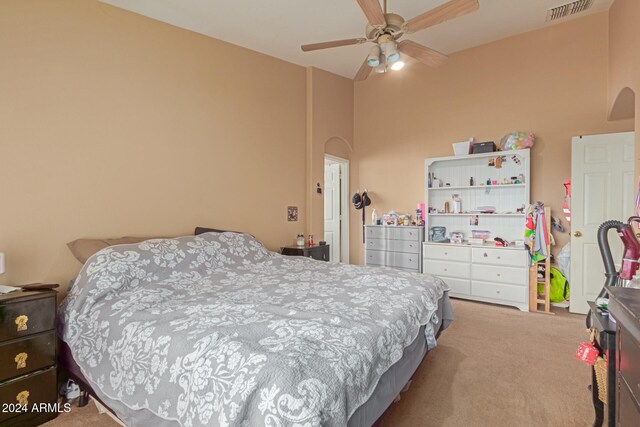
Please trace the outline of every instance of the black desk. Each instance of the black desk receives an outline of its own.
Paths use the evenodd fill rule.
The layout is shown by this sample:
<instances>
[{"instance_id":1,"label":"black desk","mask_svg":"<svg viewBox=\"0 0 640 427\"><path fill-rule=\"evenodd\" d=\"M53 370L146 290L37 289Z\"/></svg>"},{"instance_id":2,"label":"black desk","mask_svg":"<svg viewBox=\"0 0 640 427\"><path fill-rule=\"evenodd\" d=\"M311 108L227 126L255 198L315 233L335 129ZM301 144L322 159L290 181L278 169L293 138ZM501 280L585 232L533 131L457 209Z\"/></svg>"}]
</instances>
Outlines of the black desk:
<instances>
[{"instance_id":1,"label":"black desk","mask_svg":"<svg viewBox=\"0 0 640 427\"><path fill-rule=\"evenodd\" d=\"M615 426L616 376L616 323L610 321L609 316L603 315L601 310L595 305L595 302L588 302L590 310L591 327L597 329L596 340L595 344L607 361L607 426ZM604 406L603 402L599 400L595 373L595 369L592 367L592 400L595 412L595 416L594 427L602 427L604 419Z\"/></svg>"},{"instance_id":2,"label":"black desk","mask_svg":"<svg viewBox=\"0 0 640 427\"><path fill-rule=\"evenodd\" d=\"M330 260L330 245L327 244L323 245L316 245L310 246L306 245L302 247L294 246L281 247L281 251L280 252L282 255L299 256L309 257L317 260L328 261Z\"/></svg>"}]
</instances>

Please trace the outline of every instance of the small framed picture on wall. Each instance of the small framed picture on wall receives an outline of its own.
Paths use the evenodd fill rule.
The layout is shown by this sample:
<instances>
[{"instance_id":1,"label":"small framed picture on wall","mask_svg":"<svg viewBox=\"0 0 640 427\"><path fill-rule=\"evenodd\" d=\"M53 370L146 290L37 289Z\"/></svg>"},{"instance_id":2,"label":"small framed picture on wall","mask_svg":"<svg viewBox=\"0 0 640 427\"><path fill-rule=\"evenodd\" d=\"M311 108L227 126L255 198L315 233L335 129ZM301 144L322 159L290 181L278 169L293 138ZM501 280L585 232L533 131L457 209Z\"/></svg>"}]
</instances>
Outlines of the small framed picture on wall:
<instances>
[{"instance_id":1,"label":"small framed picture on wall","mask_svg":"<svg viewBox=\"0 0 640 427\"><path fill-rule=\"evenodd\" d=\"M287 215L288 221L298 221L298 207L296 206L288 206L287 211Z\"/></svg>"}]
</instances>

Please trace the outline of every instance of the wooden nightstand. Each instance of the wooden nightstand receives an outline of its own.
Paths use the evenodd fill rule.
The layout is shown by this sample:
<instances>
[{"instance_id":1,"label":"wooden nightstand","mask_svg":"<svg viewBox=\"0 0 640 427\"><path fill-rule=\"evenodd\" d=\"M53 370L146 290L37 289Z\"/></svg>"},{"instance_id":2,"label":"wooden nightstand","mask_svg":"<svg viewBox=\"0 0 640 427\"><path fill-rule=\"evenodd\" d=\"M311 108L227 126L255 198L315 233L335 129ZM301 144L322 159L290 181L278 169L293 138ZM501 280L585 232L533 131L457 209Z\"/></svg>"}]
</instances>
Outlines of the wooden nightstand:
<instances>
[{"instance_id":1,"label":"wooden nightstand","mask_svg":"<svg viewBox=\"0 0 640 427\"><path fill-rule=\"evenodd\" d=\"M299 256L309 257L317 260L328 261L330 260L330 245L324 244L326 245L303 246L305 247L291 246L282 247L280 252L282 255Z\"/></svg>"},{"instance_id":2,"label":"wooden nightstand","mask_svg":"<svg viewBox=\"0 0 640 427\"><path fill-rule=\"evenodd\" d=\"M34 426L53 419L58 416L57 398L56 333L55 329L56 307L56 291L18 291L0 296L0 425Z\"/></svg>"}]
</instances>

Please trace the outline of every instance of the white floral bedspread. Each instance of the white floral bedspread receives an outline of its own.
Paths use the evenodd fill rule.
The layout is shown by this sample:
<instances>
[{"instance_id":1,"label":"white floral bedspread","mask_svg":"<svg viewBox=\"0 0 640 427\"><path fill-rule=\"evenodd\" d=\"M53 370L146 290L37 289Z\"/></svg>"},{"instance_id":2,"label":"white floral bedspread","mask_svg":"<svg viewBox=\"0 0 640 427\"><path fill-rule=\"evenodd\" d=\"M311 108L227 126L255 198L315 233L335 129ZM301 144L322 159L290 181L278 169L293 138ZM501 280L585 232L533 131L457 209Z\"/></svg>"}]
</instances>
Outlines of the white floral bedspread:
<instances>
[{"instance_id":1,"label":"white floral bedspread","mask_svg":"<svg viewBox=\"0 0 640 427\"><path fill-rule=\"evenodd\" d=\"M86 377L101 394L133 410L147 409L163 420L173 420L183 426L226 425L286 426L345 425L353 412L370 397L381 375L403 355L403 349L415 339L421 325L426 325L427 342L434 346L437 303L447 288L441 279L388 269L336 264L274 254L249 235L230 233L207 233L199 236L151 240L139 244L112 246L90 257L60 307L60 333Z\"/></svg>"}]
</instances>

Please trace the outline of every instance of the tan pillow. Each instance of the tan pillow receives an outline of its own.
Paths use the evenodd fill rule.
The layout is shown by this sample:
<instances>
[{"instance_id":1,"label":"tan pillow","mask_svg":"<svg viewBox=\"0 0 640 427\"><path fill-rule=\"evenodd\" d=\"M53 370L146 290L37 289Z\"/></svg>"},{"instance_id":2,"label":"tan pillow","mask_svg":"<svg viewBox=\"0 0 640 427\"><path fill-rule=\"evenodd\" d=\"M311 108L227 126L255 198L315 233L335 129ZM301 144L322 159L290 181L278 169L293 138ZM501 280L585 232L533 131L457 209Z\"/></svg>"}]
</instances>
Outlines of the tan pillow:
<instances>
[{"instance_id":1,"label":"tan pillow","mask_svg":"<svg viewBox=\"0 0 640 427\"><path fill-rule=\"evenodd\" d=\"M157 238L163 238L161 237L133 237L127 236L127 237L108 239L78 239L68 243L67 244L74 257L83 264L94 254L107 247L114 245L138 243L147 240Z\"/></svg>"}]
</instances>

